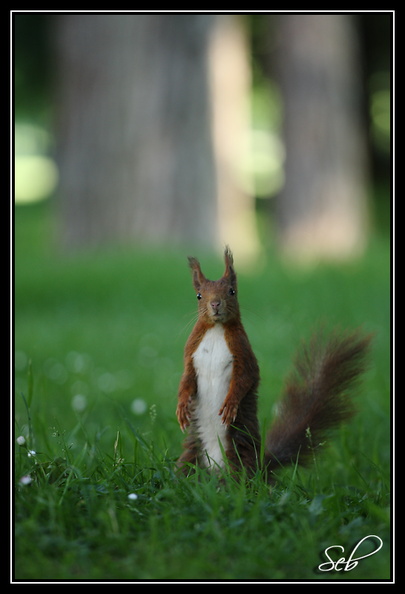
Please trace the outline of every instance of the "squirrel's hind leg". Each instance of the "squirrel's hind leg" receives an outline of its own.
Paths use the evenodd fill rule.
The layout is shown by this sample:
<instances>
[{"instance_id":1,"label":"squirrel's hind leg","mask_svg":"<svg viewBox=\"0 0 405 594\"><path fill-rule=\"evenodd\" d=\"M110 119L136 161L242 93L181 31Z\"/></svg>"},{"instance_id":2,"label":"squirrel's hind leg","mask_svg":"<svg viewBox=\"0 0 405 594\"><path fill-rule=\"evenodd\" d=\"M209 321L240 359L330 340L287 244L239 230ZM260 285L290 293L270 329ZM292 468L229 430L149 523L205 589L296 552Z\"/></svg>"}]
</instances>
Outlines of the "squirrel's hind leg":
<instances>
[{"instance_id":1,"label":"squirrel's hind leg","mask_svg":"<svg viewBox=\"0 0 405 594\"><path fill-rule=\"evenodd\" d=\"M200 450L198 446L198 443L193 435L189 434L186 438L183 445L183 452L177 461L176 466L177 470L182 474L186 476L194 472L194 467L198 465L199 461Z\"/></svg>"}]
</instances>

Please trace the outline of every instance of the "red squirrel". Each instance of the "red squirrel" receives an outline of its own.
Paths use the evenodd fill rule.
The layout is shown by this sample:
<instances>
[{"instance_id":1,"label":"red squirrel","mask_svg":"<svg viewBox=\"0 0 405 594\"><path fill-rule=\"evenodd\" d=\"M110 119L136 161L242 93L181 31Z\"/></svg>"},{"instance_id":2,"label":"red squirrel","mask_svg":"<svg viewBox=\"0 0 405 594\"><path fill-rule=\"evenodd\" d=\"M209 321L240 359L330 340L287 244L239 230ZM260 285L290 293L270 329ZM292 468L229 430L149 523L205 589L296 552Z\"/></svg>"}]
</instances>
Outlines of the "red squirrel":
<instances>
[{"instance_id":1,"label":"red squirrel","mask_svg":"<svg viewBox=\"0 0 405 594\"><path fill-rule=\"evenodd\" d=\"M189 261L198 302L198 319L186 343L184 355L184 371L180 381L176 415L181 428L188 433L183 445L184 450L177 463L180 470L187 474L195 466L210 468L227 468L236 473L244 469L249 477L259 469L263 470L269 482L274 480L273 471L290 463L304 464L312 458L313 448L324 440L328 432L353 415L354 409L348 392L364 369L365 359L371 338L357 332L331 336L326 343L315 337L297 358L294 371L286 384L284 395L277 407L277 413L266 439L263 454L257 412L259 367L241 320L237 292L237 280L231 251L226 247L225 252L225 272L218 281L210 281L203 275L198 259L189 257Z\"/></svg>"}]
</instances>

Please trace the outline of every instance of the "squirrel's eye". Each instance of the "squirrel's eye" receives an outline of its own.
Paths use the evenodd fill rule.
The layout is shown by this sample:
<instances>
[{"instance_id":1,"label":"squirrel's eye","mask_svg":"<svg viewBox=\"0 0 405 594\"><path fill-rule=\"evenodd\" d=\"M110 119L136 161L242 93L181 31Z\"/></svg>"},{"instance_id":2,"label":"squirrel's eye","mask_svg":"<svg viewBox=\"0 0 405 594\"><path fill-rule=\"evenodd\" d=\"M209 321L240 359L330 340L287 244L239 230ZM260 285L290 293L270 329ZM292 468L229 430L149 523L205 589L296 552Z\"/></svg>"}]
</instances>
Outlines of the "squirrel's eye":
<instances>
[{"instance_id":1,"label":"squirrel's eye","mask_svg":"<svg viewBox=\"0 0 405 594\"><path fill-rule=\"evenodd\" d=\"M229 294L231 295L235 295L235 290L232 288L229 289Z\"/></svg>"},{"instance_id":2,"label":"squirrel's eye","mask_svg":"<svg viewBox=\"0 0 405 594\"><path fill-rule=\"evenodd\" d=\"M202 297L201 293L197 293L197 295L196 295L198 300L200 300Z\"/></svg>"}]
</instances>

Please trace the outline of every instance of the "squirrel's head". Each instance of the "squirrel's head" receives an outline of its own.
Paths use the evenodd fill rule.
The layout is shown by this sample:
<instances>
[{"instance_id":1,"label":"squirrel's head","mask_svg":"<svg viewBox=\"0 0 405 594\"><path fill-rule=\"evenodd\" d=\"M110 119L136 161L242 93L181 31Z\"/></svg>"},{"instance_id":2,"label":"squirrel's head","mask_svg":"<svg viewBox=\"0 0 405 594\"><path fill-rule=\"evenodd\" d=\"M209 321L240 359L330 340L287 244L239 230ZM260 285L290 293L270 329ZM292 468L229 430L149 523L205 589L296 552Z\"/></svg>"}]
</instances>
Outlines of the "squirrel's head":
<instances>
[{"instance_id":1,"label":"squirrel's head","mask_svg":"<svg viewBox=\"0 0 405 594\"><path fill-rule=\"evenodd\" d=\"M233 257L230 250L227 246L224 253L225 263L225 270L223 275L219 280L215 281L208 280L203 274L198 259L191 257L188 258L190 267L193 275L193 284L197 295L199 318L211 323L225 323L239 318L239 307L237 297L237 280L235 271L233 265Z\"/></svg>"}]
</instances>

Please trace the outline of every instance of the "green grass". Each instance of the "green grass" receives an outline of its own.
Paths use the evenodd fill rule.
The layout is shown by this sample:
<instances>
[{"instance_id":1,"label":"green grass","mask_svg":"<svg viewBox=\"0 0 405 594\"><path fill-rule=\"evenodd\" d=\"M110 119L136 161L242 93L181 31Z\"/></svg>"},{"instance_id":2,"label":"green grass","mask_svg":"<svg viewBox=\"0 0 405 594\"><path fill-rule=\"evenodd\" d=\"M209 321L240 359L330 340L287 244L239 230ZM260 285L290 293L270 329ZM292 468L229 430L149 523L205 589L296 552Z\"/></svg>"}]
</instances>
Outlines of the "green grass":
<instances>
[{"instance_id":1,"label":"green grass","mask_svg":"<svg viewBox=\"0 0 405 594\"><path fill-rule=\"evenodd\" d=\"M184 253L117 247L68 256L58 253L52 242L53 220L48 204L17 208L15 235L15 437L24 436L27 443L15 446L14 580L385 580L390 578L390 355L389 242L375 237L365 258L344 266L322 266L309 270L295 270L283 265L271 254L262 270L239 273L240 298L244 322L261 367L260 419L264 432L297 346L319 323L351 329L360 325L375 334L371 365L357 400L359 412L353 423L339 431L322 454L314 451L315 465L308 470L285 469L271 491L258 477L241 484L204 475L182 480L173 475L173 463L180 452L182 437L175 418L177 387L182 369L182 351L195 316L196 304ZM383 539L383 548L350 571L320 573L317 569L327 547L338 544L346 549L333 557L347 556L358 541L371 533ZM223 265L214 256L200 255L208 276L220 276Z\"/></svg>"}]
</instances>

